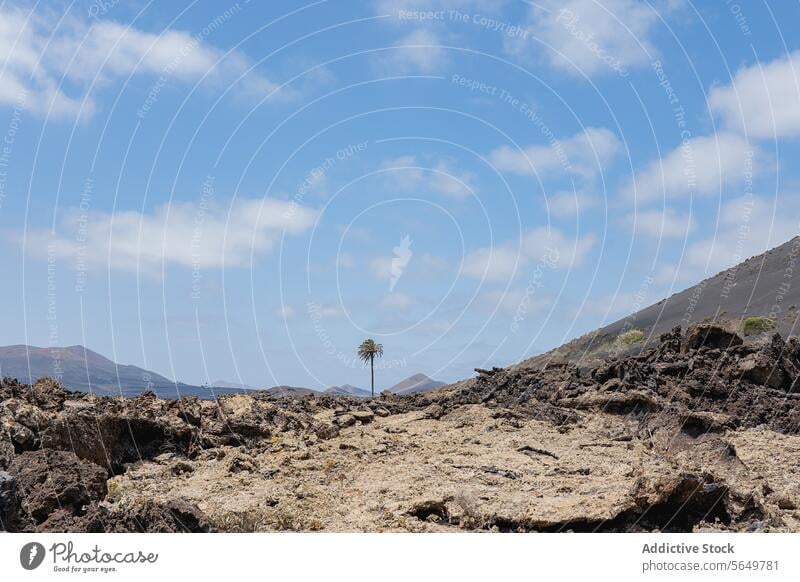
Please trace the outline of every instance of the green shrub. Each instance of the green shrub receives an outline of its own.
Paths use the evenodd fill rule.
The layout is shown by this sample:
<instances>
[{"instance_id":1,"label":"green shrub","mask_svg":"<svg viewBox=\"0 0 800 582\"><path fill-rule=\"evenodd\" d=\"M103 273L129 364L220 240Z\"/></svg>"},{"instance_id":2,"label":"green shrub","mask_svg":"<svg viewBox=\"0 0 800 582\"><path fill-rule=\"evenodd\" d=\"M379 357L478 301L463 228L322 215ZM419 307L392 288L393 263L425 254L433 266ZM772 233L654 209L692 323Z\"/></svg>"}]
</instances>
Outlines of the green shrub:
<instances>
[{"instance_id":1,"label":"green shrub","mask_svg":"<svg viewBox=\"0 0 800 582\"><path fill-rule=\"evenodd\" d=\"M626 346L630 346L643 340L645 334L640 330L636 329L632 329L622 333L618 336L617 341L620 345Z\"/></svg>"},{"instance_id":2,"label":"green shrub","mask_svg":"<svg viewBox=\"0 0 800 582\"><path fill-rule=\"evenodd\" d=\"M773 330L776 326L774 319L768 317L758 316L752 316L744 319L742 323L742 328L745 335L750 335Z\"/></svg>"}]
</instances>

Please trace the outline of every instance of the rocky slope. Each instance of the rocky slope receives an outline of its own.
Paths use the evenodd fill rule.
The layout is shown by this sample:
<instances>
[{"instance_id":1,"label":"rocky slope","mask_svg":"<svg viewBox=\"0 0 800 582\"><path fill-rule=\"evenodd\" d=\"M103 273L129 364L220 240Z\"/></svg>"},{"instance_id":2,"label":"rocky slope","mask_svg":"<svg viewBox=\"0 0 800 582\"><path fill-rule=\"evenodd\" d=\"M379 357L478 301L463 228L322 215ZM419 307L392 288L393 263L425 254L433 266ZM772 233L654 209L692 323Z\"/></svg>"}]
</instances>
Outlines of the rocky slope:
<instances>
[{"instance_id":1,"label":"rocky slope","mask_svg":"<svg viewBox=\"0 0 800 582\"><path fill-rule=\"evenodd\" d=\"M773 329L786 337L798 333L798 320L800 304L800 284L793 283L793 275L800 259L800 237L795 237L787 242L706 279L691 287L608 325L573 340L554 350L534 357L522 364L540 366L552 361L585 362L596 363L612 355L623 352L632 354L638 352L642 346L655 344L661 334L677 326L684 328L697 323L712 323L727 327L730 331L744 332L744 321L750 317L770 317ZM620 335L631 330L642 331L642 341L626 348L617 341Z\"/></svg>"},{"instance_id":2,"label":"rocky slope","mask_svg":"<svg viewBox=\"0 0 800 582\"><path fill-rule=\"evenodd\" d=\"M679 329L664 334L653 348L591 366L566 365L480 370L477 377L429 393L401 396L385 393L373 401L336 397L277 398L265 393L224 395L215 401L157 399L151 393L127 400L65 391L48 380L30 386L6 379L0 388L0 522L10 531L268 531L291 530L360 531L800 531L800 410L796 388L800 378L800 342L767 335L745 345L737 334L703 324L682 335Z\"/></svg>"}]
</instances>

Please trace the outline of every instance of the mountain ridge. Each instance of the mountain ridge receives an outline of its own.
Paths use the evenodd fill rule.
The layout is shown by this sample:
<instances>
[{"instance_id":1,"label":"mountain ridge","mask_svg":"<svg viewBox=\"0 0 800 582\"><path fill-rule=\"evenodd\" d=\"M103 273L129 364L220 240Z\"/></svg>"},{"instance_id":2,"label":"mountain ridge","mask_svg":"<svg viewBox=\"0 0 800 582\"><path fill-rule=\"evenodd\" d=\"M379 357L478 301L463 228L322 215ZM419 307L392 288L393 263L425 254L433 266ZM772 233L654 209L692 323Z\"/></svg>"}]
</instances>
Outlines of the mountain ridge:
<instances>
[{"instance_id":1,"label":"mountain ridge","mask_svg":"<svg viewBox=\"0 0 800 582\"><path fill-rule=\"evenodd\" d=\"M434 380L422 373L416 373L401 381L386 390L397 395L404 395L428 392L439 388L446 385L446 383Z\"/></svg>"},{"instance_id":2,"label":"mountain ridge","mask_svg":"<svg viewBox=\"0 0 800 582\"><path fill-rule=\"evenodd\" d=\"M637 352L657 342L660 335L678 326L685 330L692 324L713 323L724 326L732 332L745 334L744 321L748 317L769 318L773 321L770 329L787 338L796 335L800 303L800 283L791 285L791 271L800 259L800 236L796 236L784 243L741 262L668 297L595 330L573 339L556 348L522 361L513 367L542 366L552 362L563 362L589 364L606 358L610 355L623 355ZM642 341L626 345L619 343L620 336L629 331L641 331ZM786 272L790 273L788 288L785 279Z\"/></svg>"},{"instance_id":3,"label":"mountain ridge","mask_svg":"<svg viewBox=\"0 0 800 582\"><path fill-rule=\"evenodd\" d=\"M0 376L15 378L24 383L33 384L41 377L58 378L67 389L109 396L135 396L146 390L151 390L162 398L174 398L193 395L203 398L213 398L222 394L261 391L277 397L295 397L327 395L367 398L371 396L370 391L350 384L334 386L322 391L300 386L279 385L268 388L260 388L244 384L220 380L206 386L199 386L173 381L160 374L134 365L119 364L97 352L80 345L44 347L16 344L0 347ZM434 389L444 385L419 372L399 382L387 390L396 394L412 394Z\"/></svg>"}]
</instances>

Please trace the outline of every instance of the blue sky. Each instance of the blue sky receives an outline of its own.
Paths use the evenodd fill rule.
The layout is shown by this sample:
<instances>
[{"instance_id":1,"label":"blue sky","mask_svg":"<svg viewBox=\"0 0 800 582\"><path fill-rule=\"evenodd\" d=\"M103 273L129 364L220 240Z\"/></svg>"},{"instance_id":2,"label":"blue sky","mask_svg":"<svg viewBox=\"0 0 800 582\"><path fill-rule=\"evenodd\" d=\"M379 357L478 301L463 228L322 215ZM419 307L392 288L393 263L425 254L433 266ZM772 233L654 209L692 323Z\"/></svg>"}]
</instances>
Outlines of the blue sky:
<instances>
[{"instance_id":1,"label":"blue sky","mask_svg":"<svg viewBox=\"0 0 800 582\"><path fill-rule=\"evenodd\" d=\"M84 345L120 362L136 364L192 384L223 379L259 386L367 384L369 375L354 359L355 347L367 336L384 344L385 356L378 374L379 389L418 371L446 381L467 377L475 366L506 365L553 347L666 296L797 234L799 172L793 163L800 135L800 45L798 4L622 0L518 1L455 0L157 3L98 1L87 2L4 2L0 7L0 219L3 317L0 344Z\"/></svg>"}]
</instances>

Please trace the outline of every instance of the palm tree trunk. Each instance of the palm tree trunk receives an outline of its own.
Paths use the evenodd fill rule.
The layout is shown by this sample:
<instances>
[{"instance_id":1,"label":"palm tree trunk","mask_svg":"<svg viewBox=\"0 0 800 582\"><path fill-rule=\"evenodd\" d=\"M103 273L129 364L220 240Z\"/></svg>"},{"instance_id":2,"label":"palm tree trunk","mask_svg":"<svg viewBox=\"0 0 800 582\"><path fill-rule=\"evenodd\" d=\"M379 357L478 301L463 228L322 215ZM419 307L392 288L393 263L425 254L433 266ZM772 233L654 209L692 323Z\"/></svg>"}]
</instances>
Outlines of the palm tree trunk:
<instances>
[{"instance_id":1,"label":"palm tree trunk","mask_svg":"<svg viewBox=\"0 0 800 582\"><path fill-rule=\"evenodd\" d=\"M371 373L371 396L373 400L374 398L374 355L370 357Z\"/></svg>"}]
</instances>

